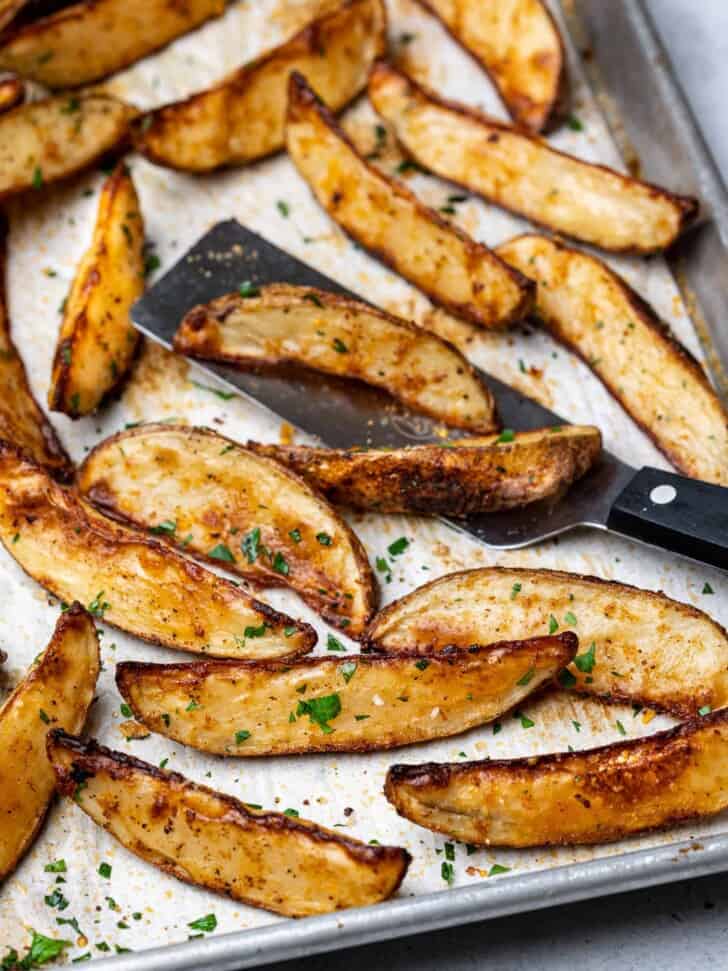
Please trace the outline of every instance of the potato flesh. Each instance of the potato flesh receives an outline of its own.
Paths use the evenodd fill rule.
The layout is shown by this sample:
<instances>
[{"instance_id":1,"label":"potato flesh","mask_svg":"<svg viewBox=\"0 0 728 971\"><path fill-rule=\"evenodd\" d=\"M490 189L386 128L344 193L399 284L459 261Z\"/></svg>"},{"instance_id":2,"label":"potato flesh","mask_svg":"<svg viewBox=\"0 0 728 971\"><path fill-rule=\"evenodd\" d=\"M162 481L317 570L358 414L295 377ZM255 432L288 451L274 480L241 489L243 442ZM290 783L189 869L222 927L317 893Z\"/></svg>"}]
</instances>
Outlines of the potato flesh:
<instances>
[{"instance_id":1,"label":"potato flesh","mask_svg":"<svg viewBox=\"0 0 728 971\"><path fill-rule=\"evenodd\" d=\"M50 728L60 727L70 732L80 732L93 697L100 666L97 637L92 619L76 604L60 617L49 645L0 710L0 750L3 756L0 762L0 881L10 874L32 842L44 818L55 787L55 776L46 754L46 735Z\"/></svg>"},{"instance_id":2,"label":"potato flesh","mask_svg":"<svg viewBox=\"0 0 728 971\"><path fill-rule=\"evenodd\" d=\"M428 828L466 842L496 846L523 847L566 844L598 844L619 840L647 830L666 827L689 819L713 815L728 807L728 712L720 711L651 737L603 747L590 751L487 763L483 762L446 766L393 766L388 775L385 792L400 814Z\"/></svg>"},{"instance_id":3,"label":"potato flesh","mask_svg":"<svg viewBox=\"0 0 728 971\"><path fill-rule=\"evenodd\" d=\"M337 450L308 446L250 445L258 452L287 464L333 501L360 509L385 513L410 513L464 517L522 506L549 497L557 497L576 479L587 471L601 450L601 436L597 428L565 426L559 430L548 429L517 434L512 441L500 442L498 436L462 440L447 446L425 445L399 449Z\"/></svg>"},{"instance_id":4,"label":"potato flesh","mask_svg":"<svg viewBox=\"0 0 728 971\"><path fill-rule=\"evenodd\" d=\"M512 117L520 124L535 131L549 128L558 117L566 89L565 56L558 29L541 0L423 0L425 6L430 9L485 68L495 83Z\"/></svg>"},{"instance_id":5,"label":"potato flesh","mask_svg":"<svg viewBox=\"0 0 728 971\"><path fill-rule=\"evenodd\" d=\"M552 678L575 656L577 638L569 635L559 638L546 637L515 644L496 645L447 655L382 657L363 656L274 665L209 664L201 665L120 665L116 682L138 719L154 731L204 751L241 757L291 754L299 752L380 750L455 735L495 719ZM303 710L310 699L337 697L340 710L324 727Z\"/></svg>"},{"instance_id":6,"label":"potato flesh","mask_svg":"<svg viewBox=\"0 0 728 971\"><path fill-rule=\"evenodd\" d=\"M351 530L329 505L304 482L276 463L257 455L210 431L152 424L127 431L100 443L86 459L78 475L79 490L104 513L157 533L180 546L189 554L208 557L212 550L234 558L234 562L212 558L218 565L262 585L289 585L326 618L351 636L359 636L376 608L376 586L365 551ZM259 530L256 546L250 546L250 533Z\"/></svg>"},{"instance_id":7,"label":"potato flesh","mask_svg":"<svg viewBox=\"0 0 728 971\"><path fill-rule=\"evenodd\" d=\"M0 69L14 71L52 88L73 87L98 80L144 57L209 19L224 12L224 0L185 0L184 4L166 0L81 0L12 34L0 48Z\"/></svg>"},{"instance_id":8,"label":"potato flesh","mask_svg":"<svg viewBox=\"0 0 728 971\"><path fill-rule=\"evenodd\" d=\"M476 242L421 203L404 185L381 174L362 158L300 76L293 75L290 82L286 137L289 154L324 209L348 234L443 307L481 327L502 327L523 317L531 304L532 295L522 276L510 273L486 246Z\"/></svg>"},{"instance_id":9,"label":"potato flesh","mask_svg":"<svg viewBox=\"0 0 728 971\"><path fill-rule=\"evenodd\" d=\"M209 171L223 166L244 164L277 151L283 147L287 81L291 70L301 71L334 110L339 110L364 88L370 66L386 49L386 16L381 0L355 0L315 20L292 39L264 56L234 72L218 84L187 99L161 108L149 114L137 141L137 147L157 163L189 171Z\"/></svg>"},{"instance_id":10,"label":"potato flesh","mask_svg":"<svg viewBox=\"0 0 728 971\"><path fill-rule=\"evenodd\" d=\"M175 773L164 772L144 762L62 735L49 738L49 754L62 792L71 797L96 822L133 853L179 879L285 916L307 916L374 903L387 898L397 889L407 869L410 855L395 846L370 846L307 821L272 812L258 812L234 798L195 784ZM76 779L86 776L80 790Z\"/></svg>"},{"instance_id":11,"label":"potato flesh","mask_svg":"<svg viewBox=\"0 0 728 971\"><path fill-rule=\"evenodd\" d=\"M182 353L241 365L295 363L337 376L354 378L381 388L409 406L453 426L485 433L498 427L493 397L458 351L435 335L367 305L313 288L275 284L261 289L260 296L247 298L232 293L188 312L175 336L175 348Z\"/></svg>"},{"instance_id":12,"label":"potato flesh","mask_svg":"<svg viewBox=\"0 0 728 971\"><path fill-rule=\"evenodd\" d=\"M372 75L368 89L375 109L393 126L397 137L409 154L431 172L465 187L504 208L520 214L555 231L611 251L652 252L666 248L676 239L695 206L694 202L600 166L590 164L550 148L545 142L524 132L492 121L486 116L460 106L443 102L410 81L406 75L385 64L378 64ZM518 263L519 270L529 276L528 267Z\"/></svg>"},{"instance_id":13,"label":"potato flesh","mask_svg":"<svg viewBox=\"0 0 728 971\"><path fill-rule=\"evenodd\" d=\"M129 317L130 308L144 291L144 224L133 180L122 162L104 184L101 194L93 239L78 268L64 310L48 396L50 409L63 412L74 418L93 412L109 392L120 384L129 368L140 338Z\"/></svg>"},{"instance_id":14,"label":"potato flesh","mask_svg":"<svg viewBox=\"0 0 728 971\"><path fill-rule=\"evenodd\" d=\"M136 115L135 109L112 97L99 94L88 94L77 96L58 96L21 106L0 116L0 198L63 179L87 167L118 145L127 136L131 119Z\"/></svg>"},{"instance_id":15,"label":"potato flesh","mask_svg":"<svg viewBox=\"0 0 728 971\"><path fill-rule=\"evenodd\" d=\"M616 274L596 258L535 235L525 235L499 246L500 255L538 281L537 309L545 327L560 341L577 352L590 366L616 398L675 466L685 474L721 485L728 485L728 414L700 366L671 336L652 309Z\"/></svg>"},{"instance_id":16,"label":"potato flesh","mask_svg":"<svg viewBox=\"0 0 728 971\"><path fill-rule=\"evenodd\" d=\"M214 574L142 535L109 522L105 525L98 514L94 514L70 491L61 489L37 467L18 456L11 448L0 442L0 541L20 566L50 592L65 602L80 601L105 621L149 641L178 649L222 657L283 657L308 652L316 640L312 629L275 611ZM264 636L246 636L246 628L257 628L266 623Z\"/></svg>"},{"instance_id":17,"label":"potato flesh","mask_svg":"<svg viewBox=\"0 0 728 971\"><path fill-rule=\"evenodd\" d=\"M586 657L579 666L569 666L578 691L619 700L638 701L688 718L706 705L715 709L728 704L728 636L725 630L696 608L671 600L663 595L595 578L548 570L486 568L453 574L422 587L381 611L364 637L367 644L378 650L389 652L459 646L540 635L553 628L552 616L560 629L572 629L579 637L581 655L587 655L594 643L592 665Z\"/></svg>"}]
</instances>

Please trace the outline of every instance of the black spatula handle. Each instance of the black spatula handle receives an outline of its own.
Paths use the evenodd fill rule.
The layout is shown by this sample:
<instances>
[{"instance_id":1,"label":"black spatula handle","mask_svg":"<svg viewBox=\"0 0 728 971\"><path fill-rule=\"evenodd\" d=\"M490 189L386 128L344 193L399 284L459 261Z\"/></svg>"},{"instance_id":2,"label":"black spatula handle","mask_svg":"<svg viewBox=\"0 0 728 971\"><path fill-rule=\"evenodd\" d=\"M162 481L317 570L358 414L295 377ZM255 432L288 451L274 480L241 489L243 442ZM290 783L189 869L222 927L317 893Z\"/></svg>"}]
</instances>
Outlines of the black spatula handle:
<instances>
[{"instance_id":1,"label":"black spatula handle","mask_svg":"<svg viewBox=\"0 0 728 971\"><path fill-rule=\"evenodd\" d=\"M728 569L728 489L653 468L646 467L638 471L619 496L611 509L607 524L608 528L627 536L724 569Z\"/></svg>"}]
</instances>

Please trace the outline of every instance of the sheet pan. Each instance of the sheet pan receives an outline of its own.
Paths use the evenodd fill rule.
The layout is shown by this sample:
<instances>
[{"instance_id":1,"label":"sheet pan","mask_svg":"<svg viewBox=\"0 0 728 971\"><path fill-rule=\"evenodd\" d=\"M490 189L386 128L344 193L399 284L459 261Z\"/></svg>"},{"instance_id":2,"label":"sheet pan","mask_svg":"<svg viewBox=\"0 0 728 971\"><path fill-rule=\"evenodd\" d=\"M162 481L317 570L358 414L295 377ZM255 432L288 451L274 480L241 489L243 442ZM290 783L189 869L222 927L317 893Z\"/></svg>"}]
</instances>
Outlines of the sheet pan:
<instances>
[{"instance_id":1,"label":"sheet pan","mask_svg":"<svg viewBox=\"0 0 728 971\"><path fill-rule=\"evenodd\" d=\"M288 808L328 825L342 825L355 836L407 845L415 859L398 899L374 908L294 923L179 884L127 854L71 804L58 804L30 854L0 892L0 945L25 947L29 927L74 941L67 956L103 958L130 949L113 960L121 971L237 968L705 873L728 867L728 827L723 819L606 847L525 852L456 849L454 886L447 888L440 875L444 840L397 817L380 792L384 774L391 762L532 754L617 740L617 718L634 738L670 724L669 718L555 695L524 707L535 725L527 730L511 718L496 738L488 727L458 738L379 755L236 761L205 757L157 737L128 742L120 733L120 701L112 680L117 659L173 659L179 656L104 628L102 652L105 668L87 730L102 742L158 762L257 804ZM509 335L483 335L431 307L426 299L347 242L317 206L285 156L255 166L201 179L162 170L137 157L131 160L150 238L164 270L216 221L233 216L350 288L454 338L477 363L576 421L597 423L608 447L633 464L668 465L583 365L542 335L521 327ZM569 52L576 93L574 111L584 130L561 129L553 143L586 158L622 166L614 134L627 133L646 174L680 190L698 189L713 218L681 246L679 274L686 300L665 260L610 259L720 379L721 337L712 327L726 318L727 289L715 286L717 266L725 266L725 195L647 19L637 0L567 0L553 11L570 30ZM724 574L629 543L619 537L582 531L534 549L499 555L437 523L404 517L352 516L352 522L374 560L400 535L411 541L382 590L384 602L453 569L497 563L560 568L638 583L707 609L720 621L728 624L728 578ZM44 399L61 303L90 234L102 175L94 173L11 209L9 288L12 326L37 395ZM196 90L289 34L311 16L311 0L263 0L233 5L223 17L113 79L108 86L144 108ZM197 369L149 344L122 399L96 418L55 422L74 459L127 422L171 418L216 427L232 437L277 440L279 425L249 402L223 399L192 382L210 383ZM440 27L411 0L390 0L392 38L414 72L448 95L503 115L489 82ZM48 639L59 607L0 550L0 645L10 656L6 681L12 684ZM526 223L471 200L458 206L457 220L476 237L495 244L523 229ZM362 144L374 139L375 116L364 98L346 114L347 127ZM45 864L66 859L63 912L43 902L55 883ZM431 204L444 205L451 190L437 180L416 174L411 183ZM325 628L292 594L270 591L270 602ZM189 942L191 921L212 912L218 917L216 934ZM583 64L603 70L597 97L588 83ZM506 874L487 877L493 863L510 868ZM583 25L591 32L586 63L577 51L586 49ZM75 918L83 935L56 920ZM97 872L102 861L113 866L109 879ZM629 50L629 72L615 52ZM603 103L609 103L613 132L604 118ZM659 119L659 138L644 124Z\"/></svg>"}]
</instances>

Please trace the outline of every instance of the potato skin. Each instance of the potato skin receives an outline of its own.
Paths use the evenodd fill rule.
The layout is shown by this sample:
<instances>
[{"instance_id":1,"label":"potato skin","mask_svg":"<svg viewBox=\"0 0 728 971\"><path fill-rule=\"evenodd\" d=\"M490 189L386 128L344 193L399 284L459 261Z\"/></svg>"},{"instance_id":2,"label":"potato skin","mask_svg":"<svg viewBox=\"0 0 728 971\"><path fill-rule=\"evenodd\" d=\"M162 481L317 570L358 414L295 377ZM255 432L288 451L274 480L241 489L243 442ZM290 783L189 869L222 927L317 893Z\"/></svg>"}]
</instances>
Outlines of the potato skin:
<instances>
[{"instance_id":1,"label":"potato skin","mask_svg":"<svg viewBox=\"0 0 728 971\"><path fill-rule=\"evenodd\" d=\"M400 847L367 844L303 819L271 811L259 811L226 794L198 785L179 775L56 730L48 736L48 751L60 792L72 799L97 823L138 856L180 880L285 916L301 917L375 903L391 896L400 886L412 857Z\"/></svg>"},{"instance_id":2,"label":"potato skin","mask_svg":"<svg viewBox=\"0 0 728 971\"><path fill-rule=\"evenodd\" d=\"M570 89L564 45L560 32L545 3L539 0L421 0L422 6L438 17L449 32L474 58L490 76L514 121L527 130L546 132L556 127L567 113L570 100Z\"/></svg>"},{"instance_id":3,"label":"potato skin","mask_svg":"<svg viewBox=\"0 0 728 971\"><path fill-rule=\"evenodd\" d=\"M581 667L571 665L573 690L615 701L636 702L688 719L706 706L716 709L728 705L728 632L702 611L658 593L599 578L543 569L489 567L453 573L427 584L380 610L363 639L363 649L388 653L417 649L424 651L464 646L500 638L521 638L541 634L553 627L552 616L560 629L569 628L578 634L584 659Z\"/></svg>"},{"instance_id":4,"label":"potato skin","mask_svg":"<svg viewBox=\"0 0 728 971\"><path fill-rule=\"evenodd\" d=\"M0 881L10 875L33 842L43 822L55 789L55 776L46 756L45 739L50 726L56 725L73 732L81 731L93 698L100 665L98 637L92 618L80 604L76 603L60 615L48 646L33 665L0 710L0 747L3 757L0 761Z\"/></svg>"},{"instance_id":5,"label":"potato skin","mask_svg":"<svg viewBox=\"0 0 728 971\"><path fill-rule=\"evenodd\" d=\"M335 502L362 510L383 513L404 513L461 518L520 507L532 502L560 496L570 484L587 471L601 451L601 436L597 428L564 426L562 430L549 429L517 434L512 441L498 442L499 437L463 439L450 445L423 445L397 449L360 449L340 450L301 446L262 445L249 441L248 448L287 464Z\"/></svg>"},{"instance_id":6,"label":"potato skin","mask_svg":"<svg viewBox=\"0 0 728 971\"><path fill-rule=\"evenodd\" d=\"M153 162L183 171L207 172L227 166L242 165L267 156L283 148L287 77L293 69L304 73L334 110L340 110L365 87L368 70L375 58L386 52L386 11L382 0L346 0L313 21L287 42L233 72L213 87L148 113L136 128L136 147Z\"/></svg>"},{"instance_id":7,"label":"potato skin","mask_svg":"<svg viewBox=\"0 0 728 971\"><path fill-rule=\"evenodd\" d=\"M502 328L520 319L529 311L533 300L532 284L495 257L493 252L426 206L403 184L384 175L364 159L301 74L294 72L289 78L286 141L289 155L322 207L356 241L447 310L483 328Z\"/></svg>"},{"instance_id":8,"label":"potato skin","mask_svg":"<svg viewBox=\"0 0 728 971\"><path fill-rule=\"evenodd\" d=\"M598 258L537 234L524 234L499 246L498 253L537 280L537 322L587 363L611 393L663 453L684 474L720 485L728 485L728 413L700 365L644 300L623 279Z\"/></svg>"},{"instance_id":9,"label":"potato skin","mask_svg":"<svg viewBox=\"0 0 728 971\"><path fill-rule=\"evenodd\" d=\"M110 395L123 386L141 338L129 319L130 307L144 292L144 223L132 177L124 163L120 162L102 187L92 242L79 264L64 310L48 393L48 403L51 410L62 412L75 419L91 413Z\"/></svg>"},{"instance_id":10,"label":"potato skin","mask_svg":"<svg viewBox=\"0 0 728 971\"><path fill-rule=\"evenodd\" d=\"M695 220L699 207L697 200L624 175L608 167L587 162L553 148L538 137L498 121L474 109L441 98L386 62L378 62L371 71L368 91L374 107L391 126L404 148L421 166L507 210L558 233L613 252L648 254L665 250ZM529 277L528 266L516 266Z\"/></svg>"},{"instance_id":11,"label":"potato skin","mask_svg":"<svg viewBox=\"0 0 728 971\"><path fill-rule=\"evenodd\" d=\"M401 815L438 832L470 843L521 848L550 845L604 844L641 833L716 814L728 807L728 710L723 709L646 738L634 739L585 751L506 760L453 764L397 765L390 767L385 784L385 794Z\"/></svg>"}]
</instances>

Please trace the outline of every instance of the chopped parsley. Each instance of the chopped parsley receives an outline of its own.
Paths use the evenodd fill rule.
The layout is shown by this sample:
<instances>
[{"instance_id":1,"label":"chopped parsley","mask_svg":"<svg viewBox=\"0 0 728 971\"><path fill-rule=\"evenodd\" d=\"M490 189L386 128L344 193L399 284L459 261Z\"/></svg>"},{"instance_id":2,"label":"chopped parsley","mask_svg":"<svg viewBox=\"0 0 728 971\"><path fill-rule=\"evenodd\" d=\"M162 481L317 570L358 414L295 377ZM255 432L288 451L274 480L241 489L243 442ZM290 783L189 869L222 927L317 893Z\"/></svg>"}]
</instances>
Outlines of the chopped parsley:
<instances>
[{"instance_id":1,"label":"chopped parsley","mask_svg":"<svg viewBox=\"0 0 728 971\"><path fill-rule=\"evenodd\" d=\"M65 859L59 859L57 860L45 865L44 872L51 873L63 873L67 872L67 865Z\"/></svg>"},{"instance_id":2,"label":"chopped parsley","mask_svg":"<svg viewBox=\"0 0 728 971\"><path fill-rule=\"evenodd\" d=\"M341 711L340 696L336 693L320 697L299 701L296 711L296 716L308 715L312 723L319 725L323 732L328 734L334 731L328 723L339 715Z\"/></svg>"},{"instance_id":3,"label":"chopped parsley","mask_svg":"<svg viewBox=\"0 0 728 971\"><path fill-rule=\"evenodd\" d=\"M448 885L452 885L454 878L454 868L452 863L444 859L441 866L441 874L442 878Z\"/></svg>"},{"instance_id":4,"label":"chopped parsley","mask_svg":"<svg viewBox=\"0 0 728 971\"><path fill-rule=\"evenodd\" d=\"M250 564L254 563L258 556L260 544L260 528L256 527L245 536L241 542L241 549Z\"/></svg>"},{"instance_id":5,"label":"chopped parsley","mask_svg":"<svg viewBox=\"0 0 728 971\"><path fill-rule=\"evenodd\" d=\"M515 600L518 595L522 589L522 585L519 581L513 584L510 596L510 600Z\"/></svg>"},{"instance_id":6,"label":"chopped parsley","mask_svg":"<svg viewBox=\"0 0 728 971\"><path fill-rule=\"evenodd\" d=\"M515 683L519 686L524 686L528 685L531 681L535 673L535 667L533 666Z\"/></svg>"},{"instance_id":7,"label":"chopped parsley","mask_svg":"<svg viewBox=\"0 0 728 971\"><path fill-rule=\"evenodd\" d=\"M32 185L34 189L39 189L43 187L44 182L42 170L39 166L36 166L33 173L32 181Z\"/></svg>"},{"instance_id":8,"label":"chopped parsley","mask_svg":"<svg viewBox=\"0 0 728 971\"><path fill-rule=\"evenodd\" d=\"M520 711L514 712L514 717L520 720L521 726L524 729L528 729L535 726L535 722Z\"/></svg>"},{"instance_id":9,"label":"chopped parsley","mask_svg":"<svg viewBox=\"0 0 728 971\"><path fill-rule=\"evenodd\" d=\"M569 611L564 616L564 623L573 626L577 625L577 619L573 612Z\"/></svg>"},{"instance_id":10,"label":"chopped parsley","mask_svg":"<svg viewBox=\"0 0 728 971\"><path fill-rule=\"evenodd\" d=\"M292 808L288 808L283 811L284 815L295 818L299 818L300 814L298 810Z\"/></svg>"},{"instance_id":11,"label":"chopped parsley","mask_svg":"<svg viewBox=\"0 0 728 971\"><path fill-rule=\"evenodd\" d=\"M423 671L427 669L430 665L430 661L426 659L422 659L415 662L415 666L418 670Z\"/></svg>"},{"instance_id":12,"label":"chopped parsley","mask_svg":"<svg viewBox=\"0 0 728 971\"><path fill-rule=\"evenodd\" d=\"M129 718L133 717L133 713L131 707L125 703L120 704L120 712L125 718Z\"/></svg>"},{"instance_id":13,"label":"chopped parsley","mask_svg":"<svg viewBox=\"0 0 728 971\"><path fill-rule=\"evenodd\" d=\"M238 746L251 737L251 732L247 730L240 730L235 732L235 742Z\"/></svg>"},{"instance_id":14,"label":"chopped parsley","mask_svg":"<svg viewBox=\"0 0 728 971\"><path fill-rule=\"evenodd\" d=\"M345 661L339 669L344 679L345 683L349 683L356 671L357 667L357 663L353 661Z\"/></svg>"},{"instance_id":15,"label":"chopped parsley","mask_svg":"<svg viewBox=\"0 0 728 971\"><path fill-rule=\"evenodd\" d=\"M111 878L112 870L112 866L106 862L102 862L99 866L98 871L99 875L107 879Z\"/></svg>"},{"instance_id":16,"label":"chopped parsley","mask_svg":"<svg viewBox=\"0 0 728 971\"><path fill-rule=\"evenodd\" d=\"M577 679L568 669L564 669L559 675L558 680L562 687L566 689L572 689L577 683Z\"/></svg>"},{"instance_id":17,"label":"chopped parsley","mask_svg":"<svg viewBox=\"0 0 728 971\"><path fill-rule=\"evenodd\" d=\"M264 622L257 627L251 626L246 626L244 630L244 638L249 639L259 638L265 636L268 625Z\"/></svg>"},{"instance_id":18,"label":"chopped parsley","mask_svg":"<svg viewBox=\"0 0 728 971\"><path fill-rule=\"evenodd\" d=\"M513 429L507 428L505 427L495 442L500 443L509 443L514 441L516 437L516 434Z\"/></svg>"},{"instance_id":19,"label":"chopped parsley","mask_svg":"<svg viewBox=\"0 0 728 971\"><path fill-rule=\"evenodd\" d=\"M226 544L220 543L211 549L207 554L209 558L215 559L220 561L234 563L235 559L234 555Z\"/></svg>"},{"instance_id":20,"label":"chopped parsley","mask_svg":"<svg viewBox=\"0 0 728 971\"><path fill-rule=\"evenodd\" d=\"M558 630L559 624L557 620L553 614L550 614L549 619L549 624L548 628L549 630L549 634L552 635Z\"/></svg>"},{"instance_id":21,"label":"chopped parsley","mask_svg":"<svg viewBox=\"0 0 728 971\"><path fill-rule=\"evenodd\" d=\"M102 599L104 592L102 589L91 602L88 606L88 610L91 615L98 618L103 618L105 612L110 608L110 604Z\"/></svg>"},{"instance_id":22,"label":"chopped parsley","mask_svg":"<svg viewBox=\"0 0 728 971\"><path fill-rule=\"evenodd\" d=\"M714 594L714 591L710 583L706 582L705 583L702 590L702 594L707 595Z\"/></svg>"},{"instance_id":23,"label":"chopped parsley","mask_svg":"<svg viewBox=\"0 0 728 971\"><path fill-rule=\"evenodd\" d=\"M215 930L217 926L217 920L215 915L212 913L188 923L188 927L193 930L205 932L211 932Z\"/></svg>"},{"instance_id":24,"label":"chopped parsley","mask_svg":"<svg viewBox=\"0 0 728 971\"><path fill-rule=\"evenodd\" d=\"M290 214L290 206L286 201L282 200L278 200L276 204L278 210L283 217L287 219Z\"/></svg>"},{"instance_id":25,"label":"chopped parsley","mask_svg":"<svg viewBox=\"0 0 728 971\"><path fill-rule=\"evenodd\" d=\"M150 528L150 532L154 535L172 535L176 532L177 524L175 520L166 520Z\"/></svg>"},{"instance_id":26,"label":"chopped parsley","mask_svg":"<svg viewBox=\"0 0 728 971\"><path fill-rule=\"evenodd\" d=\"M393 557L399 556L407 549L411 542L405 537L400 537L388 546L388 553Z\"/></svg>"},{"instance_id":27,"label":"chopped parsley","mask_svg":"<svg viewBox=\"0 0 728 971\"><path fill-rule=\"evenodd\" d=\"M316 538L319 544L323 546L331 546L332 542L331 536L327 533L322 531L316 534Z\"/></svg>"},{"instance_id":28,"label":"chopped parsley","mask_svg":"<svg viewBox=\"0 0 728 971\"><path fill-rule=\"evenodd\" d=\"M274 572L287 576L290 571L289 565L283 555L279 551L275 553L272 562L272 567Z\"/></svg>"},{"instance_id":29,"label":"chopped parsley","mask_svg":"<svg viewBox=\"0 0 728 971\"><path fill-rule=\"evenodd\" d=\"M579 132L584 130L584 126L580 119L576 116L574 114L570 114L567 119L567 124L569 128L574 131L579 131Z\"/></svg>"},{"instance_id":30,"label":"chopped parsley","mask_svg":"<svg viewBox=\"0 0 728 971\"><path fill-rule=\"evenodd\" d=\"M511 868L507 867L497 864L493 864L488 873L488 877L492 876L510 872Z\"/></svg>"},{"instance_id":31,"label":"chopped parsley","mask_svg":"<svg viewBox=\"0 0 728 971\"><path fill-rule=\"evenodd\" d=\"M345 652L346 650L345 646L335 637L331 634L328 634L327 639L327 650L334 652Z\"/></svg>"},{"instance_id":32,"label":"chopped parsley","mask_svg":"<svg viewBox=\"0 0 728 971\"><path fill-rule=\"evenodd\" d=\"M592 672L596 662L595 651L596 653L596 646L595 642L592 642L589 648L585 653L578 655L574 658L574 664L580 672L588 674Z\"/></svg>"},{"instance_id":33,"label":"chopped parsley","mask_svg":"<svg viewBox=\"0 0 728 971\"><path fill-rule=\"evenodd\" d=\"M348 348L346 344L339 338L335 337L332 342L332 346L336 352L341 354L348 353Z\"/></svg>"},{"instance_id":34,"label":"chopped parsley","mask_svg":"<svg viewBox=\"0 0 728 971\"><path fill-rule=\"evenodd\" d=\"M239 293L242 298L251 298L259 296L260 292L259 288L255 284L248 280L249 281L243 281L239 286Z\"/></svg>"},{"instance_id":35,"label":"chopped parsley","mask_svg":"<svg viewBox=\"0 0 728 971\"><path fill-rule=\"evenodd\" d=\"M302 538L301 532L298 528L294 528L296 529L290 530L288 534L292 541L297 544L301 542Z\"/></svg>"},{"instance_id":36,"label":"chopped parsley","mask_svg":"<svg viewBox=\"0 0 728 971\"><path fill-rule=\"evenodd\" d=\"M231 399L236 396L234 392L227 391L203 384L192 379L190 382L195 388L209 392L226 401Z\"/></svg>"},{"instance_id":37,"label":"chopped parsley","mask_svg":"<svg viewBox=\"0 0 728 971\"><path fill-rule=\"evenodd\" d=\"M0 963L1 971L16 971L16 969L28 969L35 968L53 961L61 955L64 950L72 945L72 941L52 939L38 933L31 927L32 940L25 956L21 959L16 950L11 948Z\"/></svg>"},{"instance_id":38,"label":"chopped parsley","mask_svg":"<svg viewBox=\"0 0 728 971\"><path fill-rule=\"evenodd\" d=\"M712 709L710 705L705 705L698 710L698 714L702 717L706 716L711 713Z\"/></svg>"},{"instance_id":39,"label":"chopped parsley","mask_svg":"<svg viewBox=\"0 0 728 971\"><path fill-rule=\"evenodd\" d=\"M617 729L622 736L625 736L627 733L625 728L623 724L620 720L616 720L616 725Z\"/></svg>"}]
</instances>

